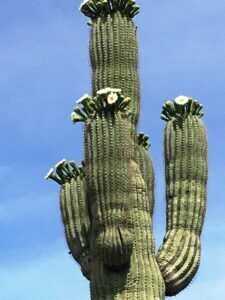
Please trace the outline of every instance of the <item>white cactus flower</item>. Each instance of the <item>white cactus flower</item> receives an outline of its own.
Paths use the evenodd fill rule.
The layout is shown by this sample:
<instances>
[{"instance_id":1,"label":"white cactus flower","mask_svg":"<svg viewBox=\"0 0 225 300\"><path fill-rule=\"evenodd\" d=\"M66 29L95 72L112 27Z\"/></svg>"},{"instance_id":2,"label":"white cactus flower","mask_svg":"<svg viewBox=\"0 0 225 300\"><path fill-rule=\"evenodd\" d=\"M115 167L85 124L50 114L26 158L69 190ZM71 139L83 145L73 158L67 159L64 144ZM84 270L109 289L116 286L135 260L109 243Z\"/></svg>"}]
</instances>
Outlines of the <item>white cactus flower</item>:
<instances>
[{"instance_id":1,"label":"white cactus flower","mask_svg":"<svg viewBox=\"0 0 225 300\"><path fill-rule=\"evenodd\" d=\"M54 170L52 167L47 174L44 178L45 178L45 180L49 179L52 174L53 174Z\"/></svg>"},{"instance_id":2,"label":"white cactus flower","mask_svg":"<svg viewBox=\"0 0 225 300\"><path fill-rule=\"evenodd\" d=\"M112 88L111 91L115 93L121 93L121 89L116 88Z\"/></svg>"},{"instance_id":3,"label":"white cactus flower","mask_svg":"<svg viewBox=\"0 0 225 300\"><path fill-rule=\"evenodd\" d=\"M107 97L107 100L108 104L114 104L118 99L118 95L116 93L112 92L111 91Z\"/></svg>"},{"instance_id":4,"label":"white cactus flower","mask_svg":"<svg viewBox=\"0 0 225 300\"><path fill-rule=\"evenodd\" d=\"M83 100L84 100L90 97L86 92L82 97L77 100L76 103L79 104L83 102Z\"/></svg>"},{"instance_id":5,"label":"white cactus flower","mask_svg":"<svg viewBox=\"0 0 225 300\"><path fill-rule=\"evenodd\" d=\"M179 105L184 105L188 102L189 98L189 97L181 95L177 97L174 99L174 102Z\"/></svg>"},{"instance_id":6,"label":"white cactus flower","mask_svg":"<svg viewBox=\"0 0 225 300\"><path fill-rule=\"evenodd\" d=\"M107 87L103 89L97 91L97 95L104 95L110 92L111 92L111 88Z\"/></svg>"},{"instance_id":7,"label":"white cactus flower","mask_svg":"<svg viewBox=\"0 0 225 300\"><path fill-rule=\"evenodd\" d=\"M55 168L59 167L59 166L64 164L66 161L66 159L62 159L62 160L58 162L55 166Z\"/></svg>"},{"instance_id":8,"label":"white cactus flower","mask_svg":"<svg viewBox=\"0 0 225 300\"><path fill-rule=\"evenodd\" d=\"M109 93L121 93L121 89L112 88L108 87L105 88L100 90L98 92L97 90L97 95L105 95Z\"/></svg>"}]
</instances>

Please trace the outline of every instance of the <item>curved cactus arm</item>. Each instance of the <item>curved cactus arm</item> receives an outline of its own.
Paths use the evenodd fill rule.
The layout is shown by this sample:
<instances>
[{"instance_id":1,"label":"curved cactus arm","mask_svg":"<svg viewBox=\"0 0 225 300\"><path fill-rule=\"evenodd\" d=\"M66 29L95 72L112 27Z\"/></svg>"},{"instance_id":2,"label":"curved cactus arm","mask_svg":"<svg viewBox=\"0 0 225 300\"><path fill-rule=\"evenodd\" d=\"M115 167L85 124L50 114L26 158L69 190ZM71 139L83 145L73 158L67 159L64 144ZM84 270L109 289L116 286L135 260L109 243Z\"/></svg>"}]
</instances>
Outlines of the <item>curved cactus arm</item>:
<instances>
[{"instance_id":1,"label":"curved cactus arm","mask_svg":"<svg viewBox=\"0 0 225 300\"><path fill-rule=\"evenodd\" d=\"M86 198L86 185L83 167L78 167L73 160L69 163L62 159L56 166L56 176L52 168L46 177L54 180L61 185L60 196L60 208L65 231L65 234L70 253L76 261L80 264L83 275L89 279L92 267L92 263L90 253L90 243L89 239L90 221L88 211L88 204Z\"/></svg>"},{"instance_id":2,"label":"curved cactus arm","mask_svg":"<svg viewBox=\"0 0 225 300\"><path fill-rule=\"evenodd\" d=\"M135 149L136 155L135 153L136 162L139 166L142 176L146 184L147 188L146 192L147 192L148 205L147 210L150 214L151 217L153 215L155 199L154 198L154 173L152 160L148 152L148 150L150 146L149 140L149 136L144 134L143 132L140 132L137 137L137 143L135 143Z\"/></svg>"},{"instance_id":3,"label":"curved cactus arm","mask_svg":"<svg viewBox=\"0 0 225 300\"><path fill-rule=\"evenodd\" d=\"M163 242L157 255L157 259L166 285L166 295L176 295L189 284L197 271L200 263L200 236L202 229L205 214L206 204L207 162L207 144L205 128L200 118L203 114L201 112L202 107L198 102L183 96L175 98L174 103L167 101L163 107L162 119L168 121L165 131L165 142L166 186L167 210L167 231Z\"/></svg>"}]
</instances>

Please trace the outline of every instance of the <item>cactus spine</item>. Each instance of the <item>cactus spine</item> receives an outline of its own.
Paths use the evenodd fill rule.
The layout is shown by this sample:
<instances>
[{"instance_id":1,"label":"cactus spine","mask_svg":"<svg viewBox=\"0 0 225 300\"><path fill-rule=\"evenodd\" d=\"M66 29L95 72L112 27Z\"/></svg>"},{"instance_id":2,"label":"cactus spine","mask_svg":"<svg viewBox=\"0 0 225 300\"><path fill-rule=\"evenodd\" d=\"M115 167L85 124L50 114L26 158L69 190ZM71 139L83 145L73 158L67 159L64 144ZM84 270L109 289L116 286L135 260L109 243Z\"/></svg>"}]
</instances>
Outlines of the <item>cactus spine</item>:
<instances>
[{"instance_id":1,"label":"cactus spine","mask_svg":"<svg viewBox=\"0 0 225 300\"><path fill-rule=\"evenodd\" d=\"M85 0L80 7L81 11L92 20L88 23L91 27L89 48L92 68L92 97L86 94L76 102L81 106L75 108L71 115L73 123L84 122L84 140L85 154L83 166L79 168L72 160L69 164L64 160L56 165L56 175L51 168L46 177L52 179L61 185L60 204L67 242L72 256L80 264L83 275L90 280L91 298L95 300L116 299L136 299L163 300L166 296L175 295L187 286L197 271L200 261L200 237L204 219L206 204L207 160L207 145L205 129L201 119L202 115L201 111L202 107L198 102L183 96L177 97L173 102L167 101L163 107L161 118L167 122L164 137L167 213L167 225L165 238L156 256L152 225L152 218L154 207L154 175L152 161L148 153L149 146L148 137L143 133L137 133L137 127L140 111L140 87L138 71L138 48L135 25L131 19L140 11L134 0Z\"/></svg>"}]
</instances>

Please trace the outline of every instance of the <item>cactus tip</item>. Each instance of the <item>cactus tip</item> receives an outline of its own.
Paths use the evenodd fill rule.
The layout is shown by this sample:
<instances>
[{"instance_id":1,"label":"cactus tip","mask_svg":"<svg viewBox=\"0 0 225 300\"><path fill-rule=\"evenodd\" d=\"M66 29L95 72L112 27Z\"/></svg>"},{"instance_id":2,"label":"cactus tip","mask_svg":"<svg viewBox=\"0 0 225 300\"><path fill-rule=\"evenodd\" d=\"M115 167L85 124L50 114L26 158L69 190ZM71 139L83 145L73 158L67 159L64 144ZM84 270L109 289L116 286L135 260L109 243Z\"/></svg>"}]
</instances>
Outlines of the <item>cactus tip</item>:
<instances>
[{"instance_id":1,"label":"cactus tip","mask_svg":"<svg viewBox=\"0 0 225 300\"><path fill-rule=\"evenodd\" d=\"M58 162L55 166L56 169L60 166L64 164L65 162L66 164L66 159L62 159L62 160Z\"/></svg>"},{"instance_id":2,"label":"cactus tip","mask_svg":"<svg viewBox=\"0 0 225 300\"><path fill-rule=\"evenodd\" d=\"M52 168L51 167L47 174L44 178L46 180L47 180L53 175L54 169Z\"/></svg>"},{"instance_id":3,"label":"cactus tip","mask_svg":"<svg viewBox=\"0 0 225 300\"><path fill-rule=\"evenodd\" d=\"M186 96L180 95L174 99L173 103L168 100L165 103L162 108L162 112L161 119L165 121L176 120L185 118L189 116L190 115L194 115L200 118L201 118L203 114L199 112L202 110L202 105L198 103L198 101Z\"/></svg>"},{"instance_id":4,"label":"cactus tip","mask_svg":"<svg viewBox=\"0 0 225 300\"><path fill-rule=\"evenodd\" d=\"M79 104L83 103L84 101L89 99L90 97L86 92L82 97L77 100L76 103Z\"/></svg>"},{"instance_id":5,"label":"cactus tip","mask_svg":"<svg viewBox=\"0 0 225 300\"><path fill-rule=\"evenodd\" d=\"M116 1L114 0L84 0L81 4L79 8L79 9L83 14L92 19L95 19L100 16L103 16L119 11L129 17L132 18L139 13L139 6L137 5L135 0Z\"/></svg>"}]
</instances>

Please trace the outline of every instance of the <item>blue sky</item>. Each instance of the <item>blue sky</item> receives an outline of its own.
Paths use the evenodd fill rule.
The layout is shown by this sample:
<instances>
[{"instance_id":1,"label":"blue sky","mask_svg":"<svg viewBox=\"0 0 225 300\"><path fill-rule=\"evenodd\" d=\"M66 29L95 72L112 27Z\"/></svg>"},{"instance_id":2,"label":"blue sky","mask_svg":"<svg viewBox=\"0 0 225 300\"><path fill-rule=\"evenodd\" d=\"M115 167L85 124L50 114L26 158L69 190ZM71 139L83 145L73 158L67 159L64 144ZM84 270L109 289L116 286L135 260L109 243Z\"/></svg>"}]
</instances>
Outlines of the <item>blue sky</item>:
<instances>
[{"instance_id":1,"label":"blue sky","mask_svg":"<svg viewBox=\"0 0 225 300\"><path fill-rule=\"evenodd\" d=\"M0 0L0 29L1 33L0 48L0 91L1 101L0 124L1 147L0 180L1 185L0 216L1 245L0 250L0 276L1 300L44 300L48 299L61 300L89 299L88 283L82 276L78 267L68 254L59 211L58 195L59 187L52 182L46 183L43 178L49 168L62 158L80 160L83 154L81 125L74 126L70 120L70 113L74 106L74 101L86 92L91 92L90 67L88 55L88 28L85 24L87 19L78 12L80 2L76 0L19 0ZM151 136L151 153L154 163L156 178L156 206L154 218L154 229L157 247L161 243L165 230L165 212L163 152L163 134L164 122L160 120L161 107L165 99L172 99L181 94L197 98L204 106L209 145L209 179L207 212L202 239L202 258L200 270L190 286L176 298L181 300L194 299L216 300L225 299L225 255L224 187L225 177L225 100L225 18L225 1L218 0L160 1L138 0L142 11L135 19L138 28L140 55L140 70L142 90L142 113L139 128Z\"/></svg>"}]
</instances>

